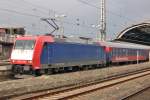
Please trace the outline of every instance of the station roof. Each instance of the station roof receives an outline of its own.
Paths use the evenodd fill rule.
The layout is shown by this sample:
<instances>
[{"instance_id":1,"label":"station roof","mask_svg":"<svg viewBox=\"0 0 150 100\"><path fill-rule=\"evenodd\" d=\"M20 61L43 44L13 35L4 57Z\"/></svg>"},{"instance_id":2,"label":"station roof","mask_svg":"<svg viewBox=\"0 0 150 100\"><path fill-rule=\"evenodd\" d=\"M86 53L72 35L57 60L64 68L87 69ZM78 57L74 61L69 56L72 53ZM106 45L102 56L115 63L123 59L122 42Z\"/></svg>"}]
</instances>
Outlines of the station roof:
<instances>
[{"instance_id":1,"label":"station roof","mask_svg":"<svg viewBox=\"0 0 150 100\"><path fill-rule=\"evenodd\" d=\"M121 32L119 33L117 37L114 41L119 41L128 42L140 44L146 45L150 45L150 22L143 22L145 23L141 23L139 24L133 25L127 28Z\"/></svg>"}]
</instances>

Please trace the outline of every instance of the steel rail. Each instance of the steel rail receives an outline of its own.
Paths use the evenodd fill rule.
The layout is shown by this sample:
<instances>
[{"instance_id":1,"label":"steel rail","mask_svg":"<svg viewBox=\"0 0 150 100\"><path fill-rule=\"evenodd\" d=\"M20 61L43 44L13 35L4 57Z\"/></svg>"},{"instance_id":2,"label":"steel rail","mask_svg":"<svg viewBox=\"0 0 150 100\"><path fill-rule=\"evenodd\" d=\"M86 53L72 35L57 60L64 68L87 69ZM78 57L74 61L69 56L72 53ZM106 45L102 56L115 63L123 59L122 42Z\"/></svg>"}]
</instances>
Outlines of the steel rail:
<instances>
[{"instance_id":1,"label":"steel rail","mask_svg":"<svg viewBox=\"0 0 150 100\"><path fill-rule=\"evenodd\" d=\"M128 100L128 99L140 94L145 91L149 89L150 89L150 86L145 86L147 87L144 87L139 90L132 92L132 93L121 98L120 100Z\"/></svg>"}]
</instances>

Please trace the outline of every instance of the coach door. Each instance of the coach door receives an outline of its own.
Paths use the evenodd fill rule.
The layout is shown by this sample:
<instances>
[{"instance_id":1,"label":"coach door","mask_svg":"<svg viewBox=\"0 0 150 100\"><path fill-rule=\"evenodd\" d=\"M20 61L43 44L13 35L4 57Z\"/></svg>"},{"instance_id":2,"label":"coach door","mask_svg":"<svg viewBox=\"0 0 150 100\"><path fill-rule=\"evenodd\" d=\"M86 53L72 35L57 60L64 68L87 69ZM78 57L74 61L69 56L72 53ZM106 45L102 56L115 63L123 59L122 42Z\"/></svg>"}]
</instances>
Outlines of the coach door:
<instances>
[{"instance_id":1,"label":"coach door","mask_svg":"<svg viewBox=\"0 0 150 100\"><path fill-rule=\"evenodd\" d=\"M149 51L149 63L150 61L150 49Z\"/></svg>"}]
</instances>

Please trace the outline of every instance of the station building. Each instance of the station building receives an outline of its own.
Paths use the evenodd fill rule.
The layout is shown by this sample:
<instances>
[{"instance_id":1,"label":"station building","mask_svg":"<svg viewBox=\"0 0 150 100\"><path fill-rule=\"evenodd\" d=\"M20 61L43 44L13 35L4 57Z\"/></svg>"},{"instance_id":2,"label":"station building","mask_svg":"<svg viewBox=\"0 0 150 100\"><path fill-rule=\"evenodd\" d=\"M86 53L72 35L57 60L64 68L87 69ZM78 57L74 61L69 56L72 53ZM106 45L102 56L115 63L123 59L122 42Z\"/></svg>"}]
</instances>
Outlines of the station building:
<instances>
[{"instance_id":1,"label":"station building","mask_svg":"<svg viewBox=\"0 0 150 100\"><path fill-rule=\"evenodd\" d=\"M15 38L19 35L24 35L25 33L24 27L14 27L0 26L0 59L8 59L10 56L13 45Z\"/></svg>"}]
</instances>

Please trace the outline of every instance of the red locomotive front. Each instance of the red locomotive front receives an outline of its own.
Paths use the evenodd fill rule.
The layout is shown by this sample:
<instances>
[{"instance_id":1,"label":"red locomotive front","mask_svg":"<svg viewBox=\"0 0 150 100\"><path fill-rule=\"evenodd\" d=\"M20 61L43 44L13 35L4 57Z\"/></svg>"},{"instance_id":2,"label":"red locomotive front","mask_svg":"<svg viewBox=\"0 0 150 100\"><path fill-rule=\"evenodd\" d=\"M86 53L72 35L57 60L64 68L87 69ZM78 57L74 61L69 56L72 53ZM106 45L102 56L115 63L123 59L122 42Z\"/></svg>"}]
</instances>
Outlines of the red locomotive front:
<instances>
[{"instance_id":1,"label":"red locomotive front","mask_svg":"<svg viewBox=\"0 0 150 100\"><path fill-rule=\"evenodd\" d=\"M15 42L14 45L11 55L10 61L11 59L12 69L13 73L25 73L23 72L27 71L31 73L34 73L32 72L40 69L40 55L42 51L43 46L45 42L53 42L53 38L50 36L24 36L22 37L18 37Z\"/></svg>"}]
</instances>

